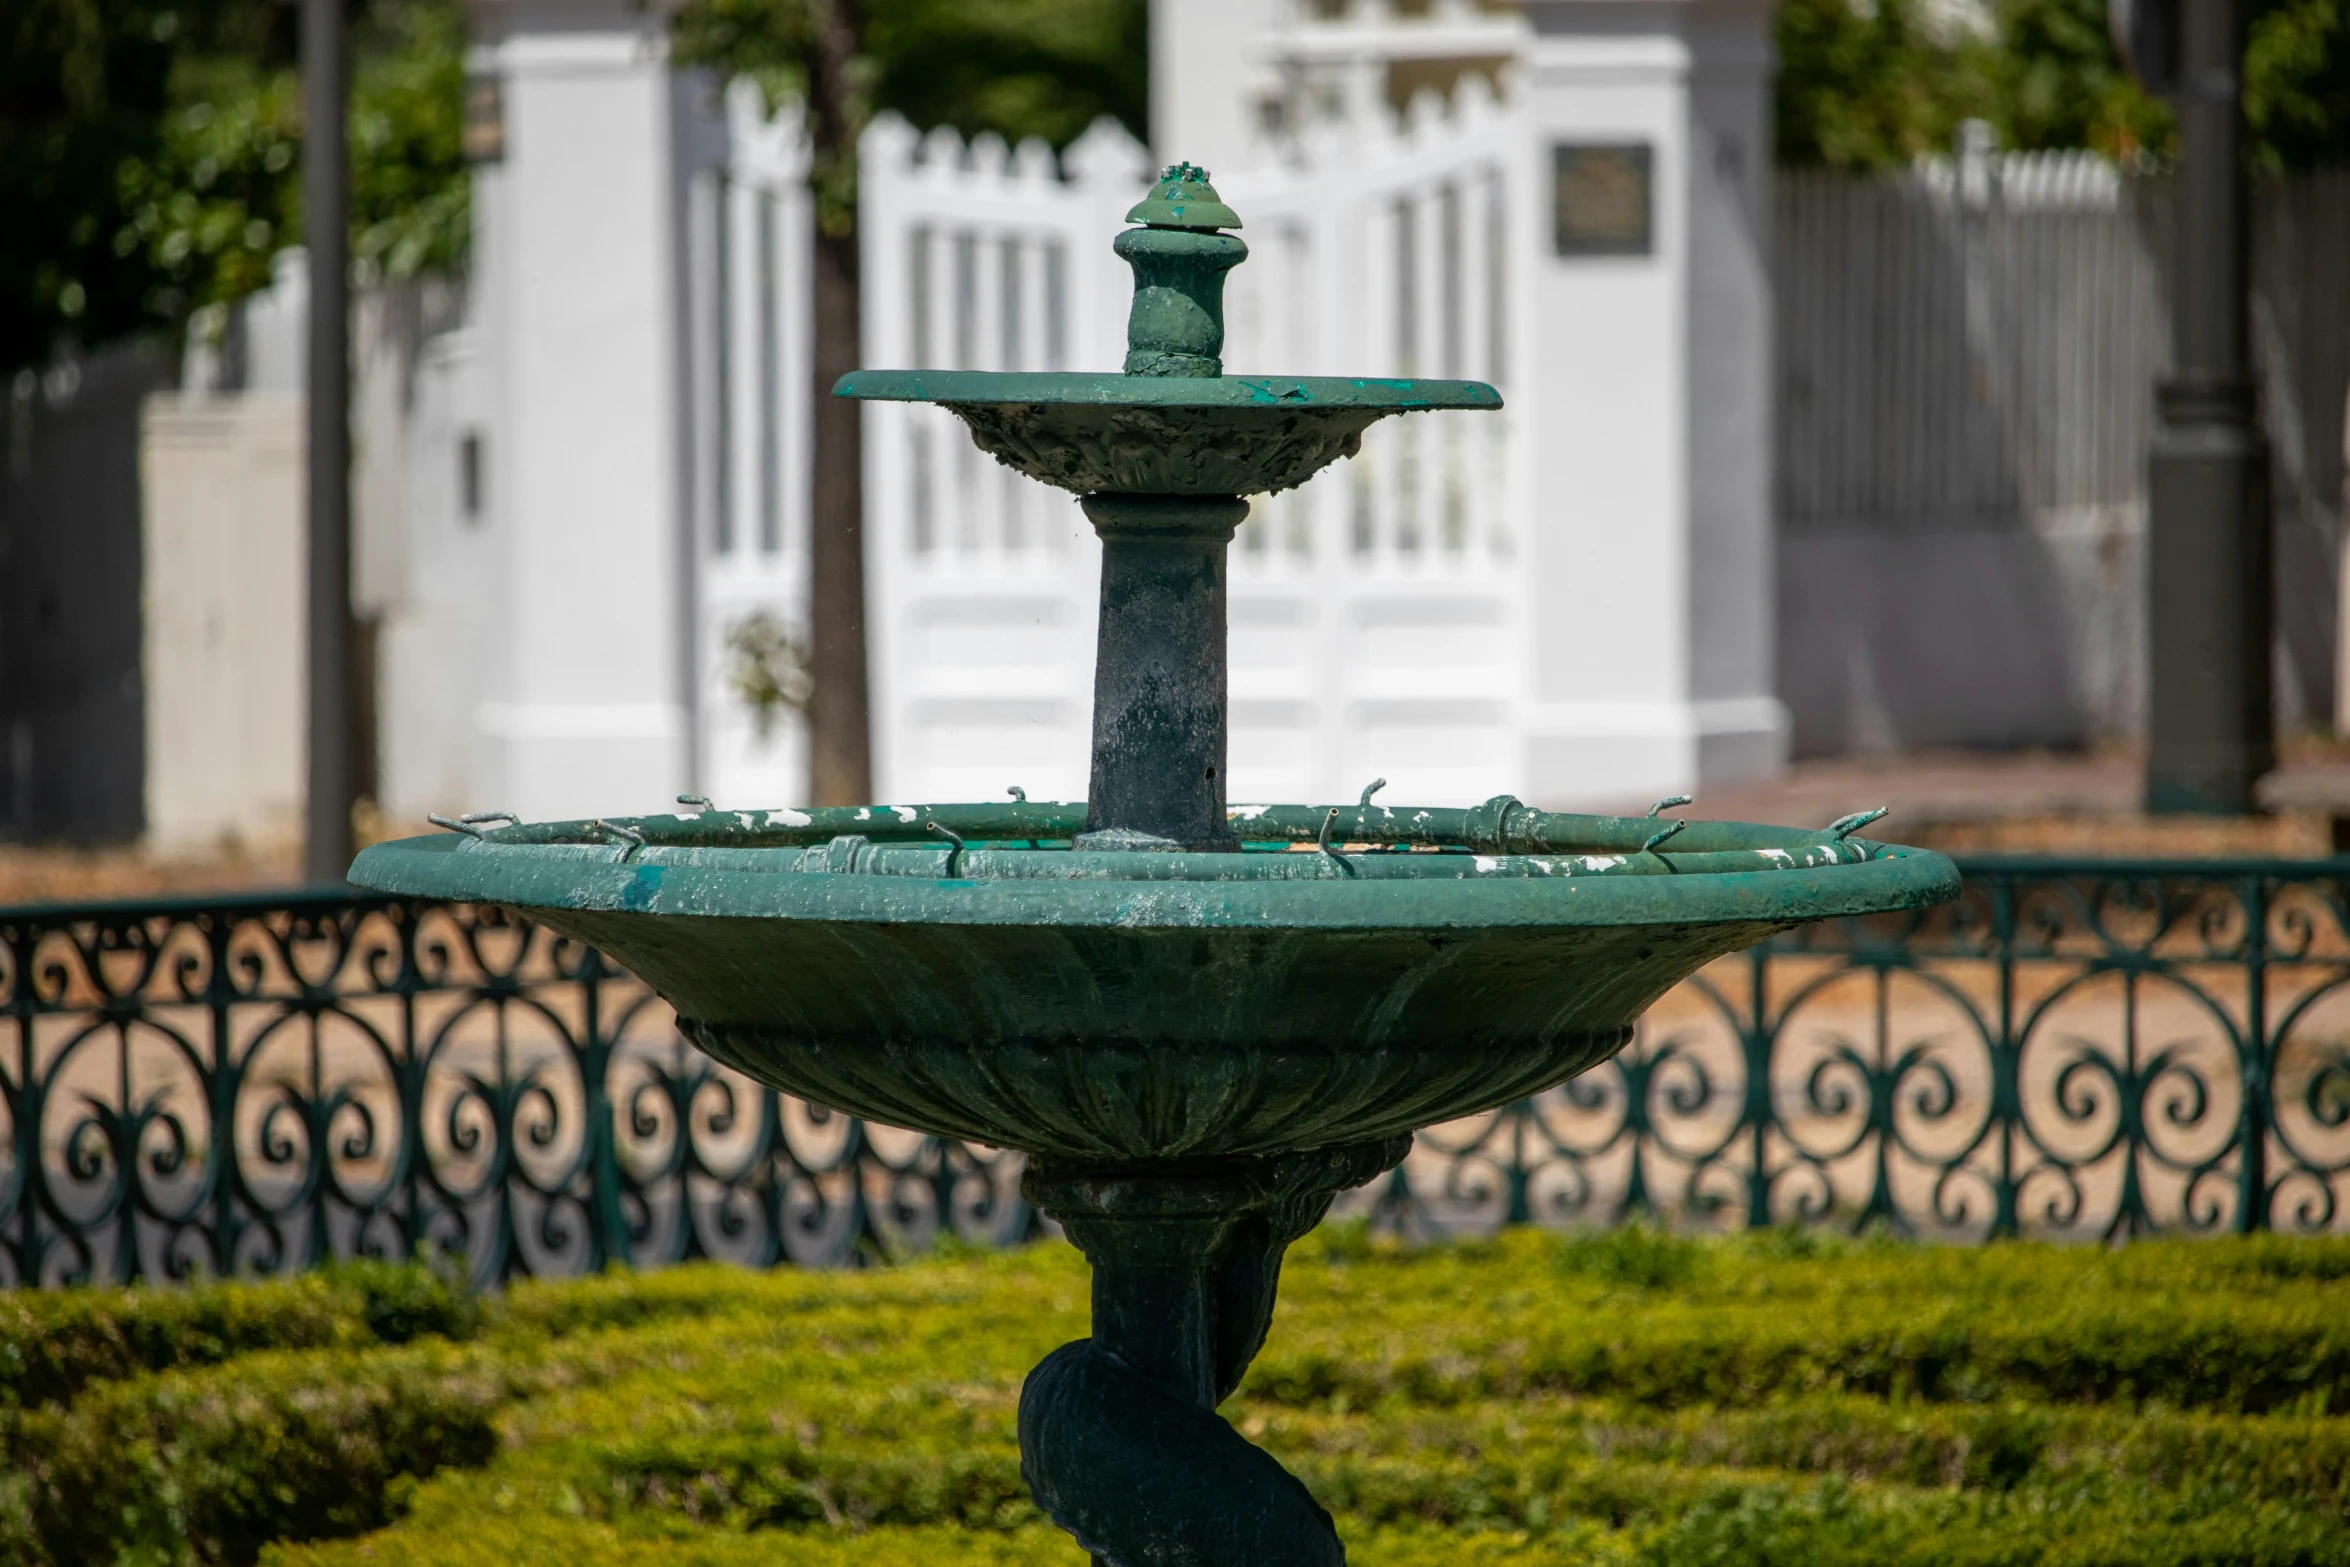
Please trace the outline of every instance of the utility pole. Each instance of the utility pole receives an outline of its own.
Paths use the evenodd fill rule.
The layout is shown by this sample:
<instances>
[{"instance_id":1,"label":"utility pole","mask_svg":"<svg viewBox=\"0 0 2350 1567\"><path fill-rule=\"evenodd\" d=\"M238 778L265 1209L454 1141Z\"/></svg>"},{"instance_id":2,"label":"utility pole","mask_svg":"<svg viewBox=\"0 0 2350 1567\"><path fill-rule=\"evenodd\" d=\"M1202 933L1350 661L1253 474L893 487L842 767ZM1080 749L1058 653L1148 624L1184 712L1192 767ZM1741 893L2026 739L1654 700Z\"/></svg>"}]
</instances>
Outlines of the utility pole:
<instances>
[{"instance_id":1,"label":"utility pole","mask_svg":"<svg viewBox=\"0 0 2350 1567\"><path fill-rule=\"evenodd\" d=\"M2145 799L2149 812L2244 814L2252 809L2252 786L2274 763L2271 693L2271 573L2268 457L2247 356L2247 210L2240 86L2245 0L2178 0L2176 102L2181 140L2173 285L2175 369L2156 389L2158 422L2149 462L2149 739Z\"/></svg>"},{"instance_id":2,"label":"utility pole","mask_svg":"<svg viewBox=\"0 0 2350 1567\"><path fill-rule=\"evenodd\" d=\"M344 0L302 0L301 59L305 109L302 177L309 299L307 358L307 797L304 876L311 884L342 883L351 858L357 758L353 722L356 683L351 608L348 253L349 191L346 107L349 67Z\"/></svg>"}]
</instances>

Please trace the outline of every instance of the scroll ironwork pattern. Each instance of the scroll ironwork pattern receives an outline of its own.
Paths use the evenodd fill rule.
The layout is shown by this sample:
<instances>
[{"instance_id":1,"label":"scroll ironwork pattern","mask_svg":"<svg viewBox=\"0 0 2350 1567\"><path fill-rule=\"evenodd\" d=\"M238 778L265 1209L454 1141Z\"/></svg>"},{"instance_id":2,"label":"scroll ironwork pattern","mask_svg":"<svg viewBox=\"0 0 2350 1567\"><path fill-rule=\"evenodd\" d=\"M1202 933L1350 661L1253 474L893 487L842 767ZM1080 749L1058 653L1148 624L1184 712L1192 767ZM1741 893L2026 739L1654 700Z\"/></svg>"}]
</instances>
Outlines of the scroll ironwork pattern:
<instances>
[{"instance_id":1,"label":"scroll ironwork pattern","mask_svg":"<svg viewBox=\"0 0 2350 1567\"><path fill-rule=\"evenodd\" d=\"M600 954L496 909L332 893L0 912L0 1284L286 1271L339 1255L405 1256L422 1244L465 1255L481 1280L720 1256L755 1265L833 1263L923 1245L943 1227L973 1241L1012 1242L1033 1223L1015 1194L1017 1171L997 1154L857 1123L781 1097L719 1068L683 1043L665 1006Z\"/></svg>"},{"instance_id":2,"label":"scroll ironwork pattern","mask_svg":"<svg viewBox=\"0 0 2350 1567\"><path fill-rule=\"evenodd\" d=\"M688 1047L657 997L598 953L496 909L329 893L0 912L0 1283L285 1271L341 1254L405 1255L421 1243L466 1255L482 1280L719 1256L756 1266L835 1264L921 1246L940 1233L1001 1245L1033 1233L1011 1157L841 1117L759 1087ZM2331 862L2140 864L1979 860L1958 905L1918 916L1814 925L1717 964L1660 1001L1625 1055L1559 1089L1423 1135L1406 1166L1351 1204L1382 1222L1424 1231L1530 1222L1608 1223L1639 1212L1716 1225L1825 1223L1945 1236L2338 1228L2350 1193L2350 872Z\"/></svg>"},{"instance_id":3,"label":"scroll ironwork pattern","mask_svg":"<svg viewBox=\"0 0 2350 1567\"><path fill-rule=\"evenodd\" d=\"M1558 1090L1424 1137L1412 1163L1373 1200L1396 1223L1437 1228L1530 1221L1609 1223L1638 1212L1748 1227L1811 1221L1957 1238L2018 1233L2109 1238L2153 1232L2337 1228L2350 1194L2350 876L2338 862L2067 862L1988 858L1962 863L1967 889L1958 904L1923 914L1807 926L1712 967L1660 1002L1625 1055Z\"/></svg>"}]
</instances>

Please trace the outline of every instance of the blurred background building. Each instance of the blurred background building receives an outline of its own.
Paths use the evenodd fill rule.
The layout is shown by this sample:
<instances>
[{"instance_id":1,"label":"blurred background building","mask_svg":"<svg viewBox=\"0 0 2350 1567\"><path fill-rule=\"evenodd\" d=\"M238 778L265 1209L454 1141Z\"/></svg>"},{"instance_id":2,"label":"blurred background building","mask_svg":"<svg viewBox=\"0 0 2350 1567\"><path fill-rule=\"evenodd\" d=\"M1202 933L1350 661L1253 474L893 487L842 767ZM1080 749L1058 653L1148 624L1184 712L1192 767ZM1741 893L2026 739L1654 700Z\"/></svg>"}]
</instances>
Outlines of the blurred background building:
<instances>
[{"instance_id":1,"label":"blurred background building","mask_svg":"<svg viewBox=\"0 0 2350 1567\"><path fill-rule=\"evenodd\" d=\"M2049 0L1973 9L1746 0L1189 0L1012 9L996 65L925 6L867 8L884 113L863 132L855 193L865 362L1011 369L1114 364L1129 285L1107 242L1156 161L1201 161L1246 220L1252 259L1233 282L1227 371L1476 376L1505 391L1500 419L1390 422L1352 463L1255 508L1235 549L1234 797L1343 798L1380 775L1398 798L1460 804L1505 788L1545 805L1625 805L1767 777L1793 757L2126 745L2143 729L2145 448L2167 349L2165 120L2092 43L2047 55ZM681 792L749 805L804 797L812 438L811 149L794 79L755 44L784 5L702 0L678 17L614 0L386 6L353 119L361 161L406 147L409 180L360 173L363 285L355 329L355 577L371 802L385 821L494 806L545 817L656 809ZM167 850L290 837L301 813L301 272L267 203L269 82L209 86L183 67L169 132L256 183L227 218L116 215L164 276L171 232L253 257L156 306L15 343L0 522L0 837L148 840ZM1090 686L1093 545L1072 503L993 466L939 410L876 406L865 414L864 511L876 796L941 799L1081 794ZM2274 462L2280 726L2336 726L2345 395L2350 348L2350 180L2323 92L2286 75L2269 95L2253 247L2255 345ZM2070 84L2052 108L2022 66Z\"/></svg>"}]
</instances>

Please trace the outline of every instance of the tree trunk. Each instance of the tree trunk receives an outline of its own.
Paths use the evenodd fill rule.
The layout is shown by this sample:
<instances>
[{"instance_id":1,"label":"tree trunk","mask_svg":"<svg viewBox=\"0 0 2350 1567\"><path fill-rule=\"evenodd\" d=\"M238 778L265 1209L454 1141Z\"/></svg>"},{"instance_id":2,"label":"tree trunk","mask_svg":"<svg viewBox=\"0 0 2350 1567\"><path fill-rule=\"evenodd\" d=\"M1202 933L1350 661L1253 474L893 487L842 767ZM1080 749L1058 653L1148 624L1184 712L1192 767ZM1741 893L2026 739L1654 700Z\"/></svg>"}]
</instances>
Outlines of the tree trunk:
<instances>
[{"instance_id":1,"label":"tree trunk","mask_svg":"<svg viewBox=\"0 0 2350 1567\"><path fill-rule=\"evenodd\" d=\"M832 397L833 382L861 364L860 267L854 179L857 121L849 76L861 37L857 0L820 0L823 14L808 79L816 213L813 265L814 430L811 519L810 646L813 686L810 709L810 795L815 805L854 805L871 801L871 781L862 512L860 405Z\"/></svg>"}]
</instances>

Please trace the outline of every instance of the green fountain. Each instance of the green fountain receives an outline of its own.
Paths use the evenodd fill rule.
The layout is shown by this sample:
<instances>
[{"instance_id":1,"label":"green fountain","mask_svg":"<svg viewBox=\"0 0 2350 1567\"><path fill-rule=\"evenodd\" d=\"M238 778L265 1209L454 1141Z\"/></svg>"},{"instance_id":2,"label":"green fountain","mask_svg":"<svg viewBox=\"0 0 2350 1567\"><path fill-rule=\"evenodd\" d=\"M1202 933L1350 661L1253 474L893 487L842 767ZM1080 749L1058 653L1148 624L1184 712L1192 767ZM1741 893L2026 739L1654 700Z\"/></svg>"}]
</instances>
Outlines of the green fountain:
<instances>
[{"instance_id":1,"label":"green fountain","mask_svg":"<svg viewBox=\"0 0 2350 1567\"><path fill-rule=\"evenodd\" d=\"M1469 810L1356 805L1227 807L1226 555L1248 495L1301 485L1389 414L1498 408L1495 390L1473 382L1224 376L1222 279L1247 251L1203 170L1170 168L1115 241L1136 279L1124 373L853 372L837 396L942 403L1003 463L1079 495L1104 547L1089 801L726 811L535 824L492 815L365 851L351 879L384 891L508 905L620 959L666 997L702 1050L775 1089L875 1121L1023 1151L1026 1198L1060 1223L1093 1264L1093 1334L1048 1356L1025 1383L1018 1422L1024 1476L1045 1512L1113 1567L1335 1567L1345 1556L1329 1518L1293 1477L1215 1414L1266 1338L1284 1249L1322 1218L1335 1194L1396 1166L1418 1128L1529 1096L1612 1056L1653 999L1707 961L1806 920L1920 908L1955 896L1956 872L1941 856L1859 838L1860 815L1821 829L1544 813L1503 794Z\"/></svg>"}]
</instances>

